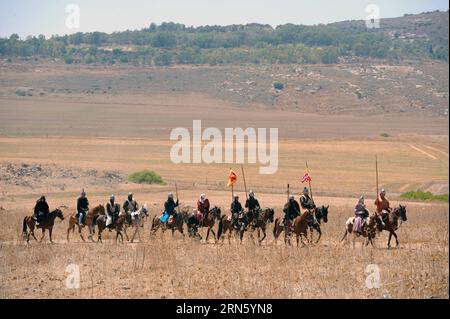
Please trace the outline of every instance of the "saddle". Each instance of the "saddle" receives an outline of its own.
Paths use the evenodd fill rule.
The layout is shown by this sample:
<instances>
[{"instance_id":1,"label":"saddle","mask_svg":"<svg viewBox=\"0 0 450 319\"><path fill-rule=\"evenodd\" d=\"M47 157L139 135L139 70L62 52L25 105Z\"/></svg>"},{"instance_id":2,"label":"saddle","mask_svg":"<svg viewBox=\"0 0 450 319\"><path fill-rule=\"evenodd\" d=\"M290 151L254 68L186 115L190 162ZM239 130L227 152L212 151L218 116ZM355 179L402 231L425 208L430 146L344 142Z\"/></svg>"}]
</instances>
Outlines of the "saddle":
<instances>
[{"instance_id":1,"label":"saddle","mask_svg":"<svg viewBox=\"0 0 450 319\"><path fill-rule=\"evenodd\" d=\"M169 226L173 225L173 224L175 220L173 215L171 215L168 219L167 223Z\"/></svg>"}]
</instances>

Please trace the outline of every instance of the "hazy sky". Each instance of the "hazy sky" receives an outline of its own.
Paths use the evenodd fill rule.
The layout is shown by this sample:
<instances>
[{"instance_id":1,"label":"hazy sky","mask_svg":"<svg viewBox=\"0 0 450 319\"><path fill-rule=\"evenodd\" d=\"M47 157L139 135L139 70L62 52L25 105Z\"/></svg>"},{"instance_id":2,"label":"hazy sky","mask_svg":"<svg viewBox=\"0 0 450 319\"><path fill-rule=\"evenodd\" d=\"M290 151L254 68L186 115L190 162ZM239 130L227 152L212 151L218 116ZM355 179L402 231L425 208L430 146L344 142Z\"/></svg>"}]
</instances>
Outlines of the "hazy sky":
<instances>
[{"instance_id":1,"label":"hazy sky","mask_svg":"<svg viewBox=\"0 0 450 319\"><path fill-rule=\"evenodd\" d=\"M152 22L159 23L169 21L183 23L189 26L241 24L254 22L271 24L273 26L286 23L305 24L327 23L345 20L364 19L368 16L365 9L368 4L377 4L380 9L381 18L401 16L406 13L417 13L439 9L448 11L448 0L284 0L146 0L40 0L0 0L0 37L6 37L16 32L22 37L41 34L48 36L55 34L63 35L78 32L100 31L107 32L138 29L146 27ZM68 28L65 23L68 15L65 10L68 4L76 4L80 9L80 25L78 29Z\"/></svg>"}]
</instances>

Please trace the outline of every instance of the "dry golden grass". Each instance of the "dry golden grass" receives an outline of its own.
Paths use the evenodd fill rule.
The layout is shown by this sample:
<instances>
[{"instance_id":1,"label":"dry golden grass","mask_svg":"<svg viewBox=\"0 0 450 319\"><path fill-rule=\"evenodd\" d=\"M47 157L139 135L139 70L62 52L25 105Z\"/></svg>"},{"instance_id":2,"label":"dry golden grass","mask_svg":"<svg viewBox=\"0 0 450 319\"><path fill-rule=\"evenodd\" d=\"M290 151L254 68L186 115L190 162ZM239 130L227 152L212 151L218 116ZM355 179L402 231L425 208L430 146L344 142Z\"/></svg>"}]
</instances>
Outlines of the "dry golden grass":
<instances>
[{"instance_id":1,"label":"dry golden grass","mask_svg":"<svg viewBox=\"0 0 450 319\"><path fill-rule=\"evenodd\" d=\"M54 236L55 244L31 242L28 246L21 239L21 222L24 215L22 210L3 211L0 216L1 231L0 268L1 279L0 294L2 298L119 298L278 298L448 298L449 279L448 266L448 204L427 205L408 204L408 220L398 231L401 248L386 250L387 234L383 233L376 241L376 248L362 248L359 238L355 250L350 243L340 246L339 241L343 233L345 220L350 216L351 206L343 204L335 205L331 202L329 222L323 226L324 235L318 245L305 248L285 247L281 240L276 244L270 231L267 240L261 247L254 245L247 234L241 246L235 241L216 244L211 240L206 245L176 233L173 239L169 233L150 237L148 220L142 232L142 243L114 243L113 233L105 232L103 244L83 243L76 233L71 238L71 242L66 244L65 235L67 220L56 223ZM80 265L81 279L81 289L67 289L64 283L68 274L65 270L70 263ZM380 267L381 285L380 289L367 289L365 285L366 276L365 270L368 264L376 264ZM153 210L152 215L159 211Z\"/></svg>"}]
</instances>

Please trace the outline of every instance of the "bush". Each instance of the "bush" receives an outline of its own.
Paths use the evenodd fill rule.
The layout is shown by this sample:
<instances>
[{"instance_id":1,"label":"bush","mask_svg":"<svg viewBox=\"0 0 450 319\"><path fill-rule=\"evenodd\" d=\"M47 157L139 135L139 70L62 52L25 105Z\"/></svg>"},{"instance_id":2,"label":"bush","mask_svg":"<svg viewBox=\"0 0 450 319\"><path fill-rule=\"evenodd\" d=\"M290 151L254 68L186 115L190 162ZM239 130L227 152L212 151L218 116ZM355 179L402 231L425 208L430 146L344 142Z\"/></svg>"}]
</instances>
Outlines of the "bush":
<instances>
[{"instance_id":1,"label":"bush","mask_svg":"<svg viewBox=\"0 0 450 319\"><path fill-rule=\"evenodd\" d=\"M65 63L68 64L73 64L74 60L72 59L74 58L69 57L65 58Z\"/></svg>"},{"instance_id":2,"label":"bush","mask_svg":"<svg viewBox=\"0 0 450 319\"><path fill-rule=\"evenodd\" d=\"M153 171L145 170L141 171L139 171L131 174L128 176L128 180L135 183L142 184L157 184L164 185L165 183L161 176L160 176Z\"/></svg>"},{"instance_id":3,"label":"bush","mask_svg":"<svg viewBox=\"0 0 450 319\"><path fill-rule=\"evenodd\" d=\"M400 198L405 199L417 200L426 201L437 201L448 202L448 194L436 195L430 192L416 191L411 191L401 195Z\"/></svg>"},{"instance_id":4,"label":"bush","mask_svg":"<svg viewBox=\"0 0 450 319\"><path fill-rule=\"evenodd\" d=\"M379 135L382 137L387 138L391 137L391 135L387 133L383 133Z\"/></svg>"},{"instance_id":5,"label":"bush","mask_svg":"<svg viewBox=\"0 0 450 319\"><path fill-rule=\"evenodd\" d=\"M284 84L280 82L276 82L273 84L275 89L279 90L283 90L284 88Z\"/></svg>"}]
</instances>

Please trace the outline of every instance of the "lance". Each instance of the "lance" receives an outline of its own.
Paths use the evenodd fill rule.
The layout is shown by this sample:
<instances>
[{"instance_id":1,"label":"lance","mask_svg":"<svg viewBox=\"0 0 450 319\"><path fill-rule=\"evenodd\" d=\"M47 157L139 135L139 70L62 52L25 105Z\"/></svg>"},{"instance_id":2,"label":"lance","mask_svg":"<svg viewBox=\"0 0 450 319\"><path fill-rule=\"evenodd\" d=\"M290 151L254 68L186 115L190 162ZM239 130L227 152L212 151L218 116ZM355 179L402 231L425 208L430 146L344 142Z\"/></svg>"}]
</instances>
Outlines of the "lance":
<instances>
[{"instance_id":1,"label":"lance","mask_svg":"<svg viewBox=\"0 0 450 319\"><path fill-rule=\"evenodd\" d=\"M246 198L247 201L248 199L248 194L247 189L245 176L244 171L243 165L241 165L242 174L243 176L244 186Z\"/></svg>"},{"instance_id":2,"label":"lance","mask_svg":"<svg viewBox=\"0 0 450 319\"><path fill-rule=\"evenodd\" d=\"M175 187L176 191L177 203L179 200L178 191L177 184L175 181ZM177 208L177 213L179 213L179 204Z\"/></svg>"},{"instance_id":3,"label":"lance","mask_svg":"<svg viewBox=\"0 0 450 319\"><path fill-rule=\"evenodd\" d=\"M310 177L308 181L310 192L312 202L313 200L314 202L313 198L313 195L311 183ZM309 175L309 170L308 163L306 160L306 168Z\"/></svg>"}]
</instances>

